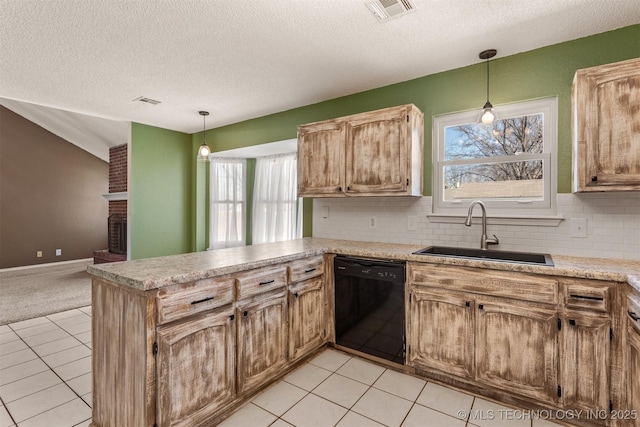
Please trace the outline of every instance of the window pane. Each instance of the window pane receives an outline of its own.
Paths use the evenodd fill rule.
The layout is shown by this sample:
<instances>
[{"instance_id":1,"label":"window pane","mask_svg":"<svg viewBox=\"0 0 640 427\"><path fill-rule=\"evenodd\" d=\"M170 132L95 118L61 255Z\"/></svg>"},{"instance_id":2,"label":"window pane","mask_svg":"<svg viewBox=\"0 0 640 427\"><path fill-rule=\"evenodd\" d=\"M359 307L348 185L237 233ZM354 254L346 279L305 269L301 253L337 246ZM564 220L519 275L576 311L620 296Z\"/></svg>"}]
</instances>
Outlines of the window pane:
<instances>
[{"instance_id":1,"label":"window pane","mask_svg":"<svg viewBox=\"0 0 640 427\"><path fill-rule=\"evenodd\" d=\"M488 125L473 123L445 127L445 160L493 157L515 155L522 153L543 153L543 114L536 114L496 120L493 125Z\"/></svg>"},{"instance_id":2,"label":"window pane","mask_svg":"<svg viewBox=\"0 0 640 427\"><path fill-rule=\"evenodd\" d=\"M515 198L542 199L544 195L543 184L543 160L531 160L533 161L448 166L444 167L444 201L478 198L489 199L510 199Z\"/></svg>"}]
</instances>

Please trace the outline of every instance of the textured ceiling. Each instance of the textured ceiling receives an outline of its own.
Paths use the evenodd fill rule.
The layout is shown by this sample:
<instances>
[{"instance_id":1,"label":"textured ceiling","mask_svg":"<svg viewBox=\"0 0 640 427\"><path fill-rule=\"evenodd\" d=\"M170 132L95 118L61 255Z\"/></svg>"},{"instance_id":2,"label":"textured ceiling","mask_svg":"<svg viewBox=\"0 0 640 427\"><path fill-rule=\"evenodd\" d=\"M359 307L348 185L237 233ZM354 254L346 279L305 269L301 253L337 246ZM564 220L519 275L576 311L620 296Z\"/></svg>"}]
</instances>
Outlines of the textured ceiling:
<instances>
[{"instance_id":1,"label":"textured ceiling","mask_svg":"<svg viewBox=\"0 0 640 427\"><path fill-rule=\"evenodd\" d=\"M189 133L202 131L202 120L197 110L209 110L208 129L479 62L478 53L487 48L496 48L501 57L638 23L640 22L639 0L412 0L418 10L381 23L368 11L363 0L0 0L0 97L120 121L132 121ZM157 106L133 100L141 96L161 101Z\"/></svg>"}]
</instances>

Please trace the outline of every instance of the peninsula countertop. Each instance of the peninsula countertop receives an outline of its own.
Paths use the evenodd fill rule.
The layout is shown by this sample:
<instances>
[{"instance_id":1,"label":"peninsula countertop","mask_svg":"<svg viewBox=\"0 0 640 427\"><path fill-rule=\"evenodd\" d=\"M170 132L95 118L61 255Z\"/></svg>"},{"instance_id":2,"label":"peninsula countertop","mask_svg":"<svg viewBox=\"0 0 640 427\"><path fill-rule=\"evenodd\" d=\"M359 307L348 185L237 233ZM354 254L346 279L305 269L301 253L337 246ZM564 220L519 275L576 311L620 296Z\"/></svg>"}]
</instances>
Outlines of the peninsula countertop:
<instances>
[{"instance_id":1,"label":"peninsula countertop","mask_svg":"<svg viewBox=\"0 0 640 427\"><path fill-rule=\"evenodd\" d=\"M555 266L548 266L418 255L411 254L425 246L418 245L342 240L309 237L295 240L184 254L87 266L88 272L94 276L139 290L146 291L180 283L184 283L255 268L291 261L310 256L331 253L355 256L421 262L434 264L451 265L569 277L611 281L629 284L640 291L640 261L574 257L551 254Z\"/></svg>"}]
</instances>

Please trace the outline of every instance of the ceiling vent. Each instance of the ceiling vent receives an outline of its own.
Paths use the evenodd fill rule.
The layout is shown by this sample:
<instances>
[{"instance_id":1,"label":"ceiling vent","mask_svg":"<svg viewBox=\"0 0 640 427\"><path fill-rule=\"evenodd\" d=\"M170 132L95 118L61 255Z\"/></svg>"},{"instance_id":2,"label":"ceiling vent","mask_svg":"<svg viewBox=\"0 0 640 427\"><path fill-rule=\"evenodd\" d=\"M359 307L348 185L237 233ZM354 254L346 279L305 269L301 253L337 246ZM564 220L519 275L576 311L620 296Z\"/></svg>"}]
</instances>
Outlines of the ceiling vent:
<instances>
[{"instance_id":1,"label":"ceiling vent","mask_svg":"<svg viewBox=\"0 0 640 427\"><path fill-rule=\"evenodd\" d=\"M415 7L410 0L372 0L365 3L367 7L376 17L380 21L385 21L391 18L397 17L415 10Z\"/></svg>"},{"instance_id":2,"label":"ceiling vent","mask_svg":"<svg viewBox=\"0 0 640 427\"><path fill-rule=\"evenodd\" d=\"M132 101L138 101L146 103L153 105L156 105L161 103L161 101L159 101L149 98L142 96L141 96L137 98Z\"/></svg>"}]
</instances>

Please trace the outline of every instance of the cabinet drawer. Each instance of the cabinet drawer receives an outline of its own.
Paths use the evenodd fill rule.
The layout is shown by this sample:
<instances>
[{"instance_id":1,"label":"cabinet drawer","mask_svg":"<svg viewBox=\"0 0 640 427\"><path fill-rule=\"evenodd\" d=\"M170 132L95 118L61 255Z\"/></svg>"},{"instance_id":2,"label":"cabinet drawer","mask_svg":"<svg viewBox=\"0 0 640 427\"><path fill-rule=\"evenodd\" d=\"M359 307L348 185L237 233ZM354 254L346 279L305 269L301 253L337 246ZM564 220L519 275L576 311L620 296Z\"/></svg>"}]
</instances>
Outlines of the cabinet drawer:
<instances>
[{"instance_id":1,"label":"cabinet drawer","mask_svg":"<svg viewBox=\"0 0 640 427\"><path fill-rule=\"evenodd\" d=\"M324 272L324 268L323 255L301 260L290 263L289 267L289 283L294 283L302 281L322 275Z\"/></svg>"},{"instance_id":2,"label":"cabinet drawer","mask_svg":"<svg viewBox=\"0 0 640 427\"><path fill-rule=\"evenodd\" d=\"M603 312L608 312L610 305L610 285L595 282L591 282L582 280L574 282L563 282L563 295L565 307L570 308L586 309Z\"/></svg>"},{"instance_id":3,"label":"cabinet drawer","mask_svg":"<svg viewBox=\"0 0 640 427\"><path fill-rule=\"evenodd\" d=\"M157 306L158 323L162 324L187 316L225 305L233 301L233 277L229 276L223 276L214 278L200 280L195 282L159 291L156 298Z\"/></svg>"},{"instance_id":4,"label":"cabinet drawer","mask_svg":"<svg viewBox=\"0 0 640 427\"><path fill-rule=\"evenodd\" d=\"M412 284L423 285L481 294L487 296L503 297L535 302L553 304L557 304L557 289L558 283L556 279L543 276L521 273L463 267L455 267L437 266L415 263L409 263L409 279Z\"/></svg>"},{"instance_id":5,"label":"cabinet drawer","mask_svg":"<svg viewBox=\"0 0 640 427\"><path fill-rule=\"evenodd\" d=\"M251 270L237 274L235 277L237 289L237 298L240 299L287 286L287 267L283 265L277 265L279 266L265 267Z\"/></svg>"}]
</instances>

